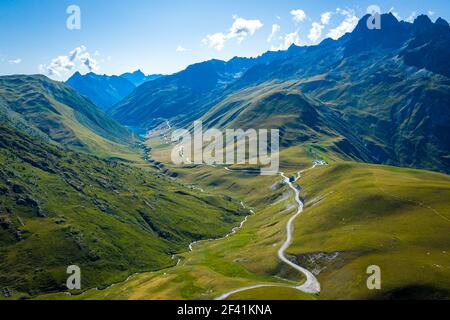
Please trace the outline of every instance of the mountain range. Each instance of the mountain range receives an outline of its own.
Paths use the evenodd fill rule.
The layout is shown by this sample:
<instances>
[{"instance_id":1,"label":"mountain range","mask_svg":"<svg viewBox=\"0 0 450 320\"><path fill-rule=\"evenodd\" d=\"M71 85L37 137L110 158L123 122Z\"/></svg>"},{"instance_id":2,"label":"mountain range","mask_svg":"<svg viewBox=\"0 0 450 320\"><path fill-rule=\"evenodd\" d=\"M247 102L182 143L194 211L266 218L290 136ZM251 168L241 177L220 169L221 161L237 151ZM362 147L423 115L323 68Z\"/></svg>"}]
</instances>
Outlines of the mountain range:
<instances>
[{"instance_id":1,"label":"mountain range","mask_svg":"<svg viewBox=\"0 0 450 320\"><path fill-rule=\"evenodd\" d=\"M109 113L124 124L133 126L148 127L159 123L162 119L177 118L187 120L199 117L228 86L241 76L243 72L252 66L255 60L244 58L234 58L228 62L213 60L192 65L185 70L176 74L159 78L151 82L145 83L137 88L126 98L110 109Z\"/></svg>"},{"instance_id":2,"label":"mountain range","mask_svg":"<svg viewBox=\"0 0 450 320\"><path fill-rule=\"evenodd\" d=\"M302 114L305 104L296 102L292 95L297 95L303 101L315 101L320 108L309 105L310 112L319 112L327 125L321 130L334 137L327 147L339 150L344 158L379 163L428 169L449 172L450 162L450 139L447 128L450 119L449 86L450 26L441 17L433 23L426 14L417 17L413 23L399 21L391 14L382 14L381 19L382 29L369 30L366 26L368 15L362 18L354 30L337 40L327 39L315 46L303 47L292 45L287 51L269 52L257 58L235 58L227 62L212 60L190 66L184 71L142 85L108 111L121 124L149 128L169 119L182 127L203 116L212 125L219 124L224 127L228 125L247 127L250 123L259 127L273 127L270 120L286 113ZM281 143L287 144L306 140L320 144L322 140L302 129ZM319 124L298 118L290 127L296 129L307 127L316 132ZM271 109L272 101L277 101L278 111ZM277 97L287 100L282 104Z\"/></svg>"},{"instance_id":3,"label":"mountain range","mask_svg":"<svg viewBox=\"0 0 450 320\"><path fill-rule=\"evenodd\" d=\"M128 80L132 83L137 87L146 82L154 80L163 76L162 74L145 75L141 70L137 70L137 71L130 73L124 73L119 77L124 78Z\"/></svg>"},{"instance_id":4,"label":"mountain range","mask_svg":"<svg viewBox=\"0 0 450 320\"><path fill-rule=\"evenodd\" d=\"M105 287L114 282L122 281L135 272L160 270L177 264L172 256L188 247L191 242L226 234L249 213L238 201L228 196L200 193L188 186L175 181L169 176L151 169L141 159L143 150L134 134L114 120L89 100L64 83L54 81L42 75L0 76L0 231L0 287L11 289L17 297L28 297L43 293L64 290L67 267L76 261L83 270L83 286L88 287Z\"/></svg>"},{"instance_id":5,"label":"mountain range","mask_svg":"<svg viewBox=\"0 0 450 320\"><path fill-rule=\"evenodd\" d=\"M177 74L146 76L140 71L114 76L75 73L66 83L53 81L42 75L0 76L0 286L13 289L15 298L29 298L44 293L65 291L66 267L76 262L83 270L83 289L96 288L103 289L138 272L157 271L130 284L126 281L112 289L112 297L127 298L158 293L157 297L181 298L210 298L225 290L257 283L298 281L298 276L279 264L276 252L283 239L288 217L295 206L289 189L276 177L263 177L206 166L185 166L170 177L164 167L165 149L173 147L157 136L146 145L127 128L158 129L169 120L172 128L190 128L194 120L202 120L205 128L280 129L283 168L306 184L300 195L305 198L305 213L289 250L290 259L319 270L320 281L324 280L324 296L334 298L377 298L376 293L368 293L358 270L365 270L369 258L386 263L388 292L380 292L380 298L404 295L449 297L448 271L440 266L447 262L449 177L445 174L369 164L384 164L450 172L450 137L448 128L450 119L450 25L440 18L433 22L424 14L411 23L399 21L391 14L383 14L380 31L366 28L367 16L362 18L354 30L337 40L327 39L315 46L301 47L293 45L286 51L268 52L256 58L234 58L228 61L212 60L192 65ZM318 158L333 161L300 177L297 172ZM185 254L195 241L220 238L225 241L204 241L192 255ZM404 266L404 277L398 277L398 265ZM237 235L238 225L247 229ZM247 198L254 210L246 207ZM89 294L103 294L99 289Z\"/></svg>"},{"instance_id":6,"label":"mountain range","mask_svg":"<svg viewBox=\"0 0 450 320\"><path fill-rule=\"evenodd\" d=\"M161 77L163 75L151 75L147 76L139 70L132 73L128 73L118 76L98 75L91 72L85 75L81 75L78 71L65 82L81 94L89 99L102 109L106 111L112 106L126 97L137 87L144 83Z\"/></svg>"}]
</instances>

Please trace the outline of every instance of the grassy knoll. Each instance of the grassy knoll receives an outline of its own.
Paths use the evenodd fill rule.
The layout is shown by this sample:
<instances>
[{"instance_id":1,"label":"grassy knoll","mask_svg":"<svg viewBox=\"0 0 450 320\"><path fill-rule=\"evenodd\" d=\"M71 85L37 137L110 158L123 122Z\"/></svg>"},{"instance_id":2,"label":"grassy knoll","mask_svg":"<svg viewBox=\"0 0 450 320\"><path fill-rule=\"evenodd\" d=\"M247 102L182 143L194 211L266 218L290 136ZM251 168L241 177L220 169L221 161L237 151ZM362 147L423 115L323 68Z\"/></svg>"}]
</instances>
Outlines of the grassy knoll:
<instances>
[{"instance_id":1,"label":"grassy knoll","mask_svg":"<svg viewBox=\"0 0 450 320\"><path fill-rule=\"evenodd\" d=\"M241 287L262 283L280 283L287 284L301 282L303 277L286 269L279 264L276 253L284 238L283 228L293 210L287 208L289 204L282 200L278 204L262 206L258 210L256 214L250 217L244 227L234 235L222 240L200 242L194 246L194 251L176 255L182 260L178 266L153 273L139 275L130 280L103 291L91 291L80 297L56 296L48 296L43 298L50 299L54 298L109 299L212 299L229 290ZM281 200L286 189L278 190ZM259 188L270 190L270 184ZM288 277L293 281L280 280ZM235 177L235 180L249 180Z\"/></svg>"}]
</instances>

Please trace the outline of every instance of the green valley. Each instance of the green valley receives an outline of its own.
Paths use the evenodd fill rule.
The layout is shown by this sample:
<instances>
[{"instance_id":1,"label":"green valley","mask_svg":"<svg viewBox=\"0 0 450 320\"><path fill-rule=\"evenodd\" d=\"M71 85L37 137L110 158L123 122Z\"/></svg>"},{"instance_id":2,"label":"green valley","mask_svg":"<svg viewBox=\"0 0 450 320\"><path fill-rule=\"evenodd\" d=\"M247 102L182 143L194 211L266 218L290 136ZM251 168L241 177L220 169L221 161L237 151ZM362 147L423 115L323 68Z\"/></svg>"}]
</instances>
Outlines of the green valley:
<instances>
[{"instance_id":1,"label":"green valley","mask_svg":"<svg viewBox=\"0 0 450 320\"><path fill-rule=\"evenodd\" d=\"M227 233L234 225L239 223L248 212L232 199L194 191L163 176L113 161L102 160L96 157L68 151L37 140L10 127L0 126L0 154L2 165L0 184L0 257L0 279L2 284L15 290L19 296L33 295L41 292L64 290L67 266L75 263L83 268L83 287L105 286L120 281L135 272L157 270L177 264L171 255L184 251L190 242Z\"/></svg>"},{"instance_id":2,"label":"green valley","mask_svg":"<svg viewBox=\"0 0 450 320\"><path fill-rule=\"evenodd\" d=\"M212 34L201 29L201 47L173 45L170 33L149 35L170 20L169 29L178 23L177 15L164 16L166 9L156 13L161 22L147 30L149 4L128 2L125 9L119 1L108 9L119 11L133 21L118 20L113 41L95 41L100 48L92 48L96 31L107 25L91 10L82 29L74 29L57 39L89 42L76 48L39 64L39 74L0 75L0 300L339 300L450 300L450 61L450 26L443 18L431 19L435 12L402 20L394 7L386 14L366 13L365 8L310 9L322 11L315 17L300 9L284 12L289 17L265 22L234 15L232 26ZM34 57L14 58L0 50L0 69L29 72ZM209 4L206 19L188 16L195 24L176 34L182 38L197 34L203 22L221 23L209 10L220 13L216 4ZM256 56L257 49L243 43L261 29L271 33L253 40L273 49ZM81 286L74 289L68 284L68 267L79 269ZM41 60L56 49L57 45L34 50ZM163 76L157 61L178 70ZM233 46L237 47L246 58L229 55ZM165 51L168 39L177 59ZM153 65L157 70L127 72ZM303 34L306 24L311 24L310 34ZM288 34L287 23L298 31ZM370 26L376 19L382 27Z\"/></svg>"},{"instance_id":3,"label":"green valley","mask_svg":"<svg viewBox=\"0 0 450 320\"><path fill-rule=\"evenodd\" d=\"M446 175L424 171L349 162L337 160L326 166L308 170L314 157L306 149L295 147L284 150L281 157L282 170L294 175L301 170L306 170L297 185L302 186L301 196L305 204L305 211L295 222L294 240L287 253L291 259L315 273L322 287L320 295L312 295L293 289L304 281L304 277L281 262L277 256L277 251L286 237L285 224L295 211L294 195L278 176L268 177L227 171L220 167L196 166L174 166L167 162L171 146L162 142L157 135L149 141L153 148L153 158L167 165L170 171L178 173L181 181L196 181L198 188L221 194L232 194L255 211L237 233L225 239L201 242L194 246L192 251L177 255L181 260L178 266L156 272L138 275L111 288L99 291L89 291L78 299L213 299L228 291L263 284L271 286L231 294L230 299L334 299L449 298L450 283L445 281L450 260L448 254L450 213L447 200L450 195L450 178ZM370 291L366 285L366 268L371 265L380 265L382 272L382 291ZM58 295L40 297L46 299L66 299L71 297Z\"/></svg>"}]
</instances>

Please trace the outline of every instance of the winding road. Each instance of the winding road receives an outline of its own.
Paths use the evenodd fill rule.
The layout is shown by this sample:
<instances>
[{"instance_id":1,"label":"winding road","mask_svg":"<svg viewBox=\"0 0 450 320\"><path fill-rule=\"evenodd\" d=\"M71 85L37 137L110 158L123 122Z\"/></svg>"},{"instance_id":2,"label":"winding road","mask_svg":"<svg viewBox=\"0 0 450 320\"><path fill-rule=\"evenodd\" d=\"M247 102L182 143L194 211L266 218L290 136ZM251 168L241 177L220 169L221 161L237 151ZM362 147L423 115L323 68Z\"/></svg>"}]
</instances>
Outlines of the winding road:
<instances>
[{"instance_id":1,"label":"winding road","mask_svg":"<svg viewBox=\"0 0 450 320\"><path fill-rule=\"evenodd\" d=\"M264 287L283 287L290 288L311 294L319 294L321 290L320 284L314 275L308 270L300 266L289 260L286 256L286 251L292 243L294 228L293 224L297 217L303 213L304 209L304 204L300 197L300 192L294 185L301 177L304 172L311 170L318 166L326 165L326 162L322 160L315 160L311 168L299 172L294 181L293 181L282 172L280 172L284 182L295 192L295 200L297 204L297 211L289 220L286 226L287 237L285 241L278 251L277 253L280 260L294 269L302 273L306 277L306 281L301 285L297 286L278 284L260 284L241 288L230 291L223 294L214 300L223 300L236 293ZM244 226L250 216L247 216L241 223L239 227L233 228L232 232L224 237L217 239L202 240L193 242L189 245L189 250L193 252L193 248L197 243L205 241L215 241L225 239L233 235ZM236 169L231 169L228 167L224 167L225 171L234 172L256 173L256 170ZM184 152L183 147L180 147L179 152L181 158L184 159ZM245 204L241 201L241 205L245 208ZM167 126L171 129L170 125L167 121ZM250 210L251 214L255 213L251 210Z\"/></svg>"},{"instance_id":2,"label":"winding road","mask_svg":"<svg viewBox=\"0 0 450 320\"><path fill-rule=\"evenodd\" d=\"M326 165L326 161L315 160L312 167L308 169L299 172L294 181L293 181L282 172L280 174L284 181L295 194L295 200L297 204L297 212L288 220L286 227L287 236L285 241L278 251L277 253L280 260L294 269L302 273L306 277L306 281L302 285L296 286L285 284L261 284L239 288L225 293L215 299L216 300L224 300L234 294L254 289L265 287L281 287L290 288L310 294L319 294L321 290L320 284L314 275L308 270L300 266L289 260L286 256L286 251L292 243L294 228L293 224L297 217L303 213L304 209L304 204L300 197L300 192L294 185L301 177L304 172L311 170L318 166ZM233 235L244 226L250 216L246 216L239 226L232 229L232 232L221 238L217 239L202 240L193 242L189 245L189 250L192 251L195 244L206 241L215 241L225 239ZM236 169L236 171L225 166L224 170L231 172L238 172L255 173L255 170ZM184 152L183 147L180 147L179 153L180 157L184 159ZM167 127L171 128L170 124L167 121ZM245 204L241 202L242 207L245 208ZM250 214L254 214L254 211L250 210ZM179 259L176 266L180 263Z\"/></svg>"},{"instance_id":3,"label":"winding road","mask_svg":"<svg viewBox=\"0 0 450 320\"><path fill-rule=\"evenodd\" d=\"M290 178L288 177L282 172L280 174L283 178L284 182L295 192L295 199L298 206L297 212L290 218L286 226L287 236L286 240L278 251L278 255L279 259L294 269L305 275L306 279L305 283L299 286L295 286L278 284L262 284L240 288L225 293L215 299L216 300L224 300L234 294L241 292L264 287L283 287L295 289L310 294L319 294L321 289L320 284L314 275L306 269L292 262L286 257L285 252L292 243L292 235L294 230L293 223L299 215L303 213L304 208L304 204L300 198L300 191L294 186L294 182L298 181L303 173L325 163L322 161L315 161L313 167L298 173L295 181L291 182Z\"/></svg>"},{"instance_id":4,"label":"winding road","mask_svg":"<svg viewBox=\"0 0 450 320\"><path fill-rule=\"evenodd\" d=\"M286 227L287 236L285 241L278 251L277 253L280 260L294 269L305 275L306 281L301 285L297 286L286 284L269 283L243 287L226 292L213 300L224 300L234 294L254 289L266 287L279 287L290 288L310 294L318 294L321 290L320 284L314 275L308 270L300 266L289 260L286 256L286 251L292 243L294 228L293 224L297 217L303 213L304 209L304 204L300 197L300 192L294 185L302 176L304 172L311 170L318 166L325 165L327 164L323 161L314 161L311 168L298 173L294 181L293 181L282 172L280 174L284 181L295 194L295 200L297 204L297 212L288 220ZM233 228L231 232L225 236L217 239L202 240L190 243L189 246L189 250L192 251L195 244L205 241L215 241L225 239L237 233L244 225L247 221L249 217L256 213L252 210L249 210L250 215L245 217L238 227ZM223 168L228 171L255 173L255 171L242 169L233 170L227 167ZM121 283L125 283L140 273L134 273ZM117 285L119 283L115 283L102 290L109 289ZM182 149L180 149L180 156L184 159L184 153ZM179 257L176 266L180 265L181 260ZM241 206L246 209L244 202L241 202ZM173 254L172 259L174 260L178 257ZM81 293L81 295L85 294L91 290ZM99 291L99 288L94 288L93 290ZM166 124L170 129L170 123ZM65 294L71 295L71 293L67 292Z\"/></svg>"}]
</instances>

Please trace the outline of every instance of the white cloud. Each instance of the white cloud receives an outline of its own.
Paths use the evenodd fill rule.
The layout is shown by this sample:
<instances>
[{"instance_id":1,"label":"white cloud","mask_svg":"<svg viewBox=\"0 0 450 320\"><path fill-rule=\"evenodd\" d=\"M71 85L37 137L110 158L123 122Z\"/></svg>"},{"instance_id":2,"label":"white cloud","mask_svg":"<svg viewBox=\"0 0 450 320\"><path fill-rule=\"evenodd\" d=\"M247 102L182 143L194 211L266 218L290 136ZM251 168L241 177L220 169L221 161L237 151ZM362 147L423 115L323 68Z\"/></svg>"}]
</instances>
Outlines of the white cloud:
<instances>
[{"instance_id":1,"label":"white cloud","mask_svg":"<svg viewBox=\"0 0 450 320\"><path fill-rule=\"evenodd\" d=\"M281 29L280 25L276 24L274 24L272 25L272 29L271 33L266 41L270 43L274 39L276 35Z\"/></svg>"},{"instance_id":2,"label":"white cloud","mask_svg":"<svg viewBox=\"0 0 450 320\"><path fill-rule=\"evenodd\" d=\"M87 48L83 44L68 53L68 55L62 55L52 59L48 65L42 64L38 67L40 72L47 75L52 78L60 80L66 77L72 73L76 71L85 72L83 71L93 72L98 71L99 67L97 61L93 59Z\"/></svg>"},{"instance_id":3,"label":"white cloud","mask_svg":"<svg viewBox=\"0 0 450 320\"><path fill-rule=\"evenodd\" d=\"M405 20L408 22L414 22L414 21L417 16L417 15L416 11L412 11L414 12L411 12L410 16Z\"/></svg>"},{"instance_id":4,"label":"white cloud","mask_svg":"<svg viewBox=\"0 0 450 320\"><path fill-rule=\"evenodd\" d=\"M336 11L339 14L346 16L350 15L354 13L353 10L349 9L345 9L337 8Z\"/></svg>"},{"instance_id":5,"label":"white cloud","mask_svg":"<svg viewBox=\"0 0 450 320\"><path fill-rule=\"evenodd\" d=\"M18 58L16 59L7 61L11 64L20 64L22 61L22 59Z\"/></svg>"},{"instance_id":6,"label":"white cloud","mask_svg":"<svg viewBox=\"0 0 450 320\"><path fill-rule=\"evenodd\" d=\"M216 33L211 35L207 35L202 41L204 44L215 49L215 50L219 51L223 50L224 47L227 40L227 36L223 33Z\"/></svg>"},{"instance_id":7,"label":"white cloud","mask_svg":"<svg viewBox=\"0 0 450 320\"><path fill-rule=\"evenodd\" d=\"M292 44L299 46L301 45L301 43L299 35L299 31L297 29L297 31L290 33L286 34L283 39L283 43L282 43L277 46L271 46L271 51L287 50Z\"/></svg>"},{"instance_id":8,"label":"white cloud","mask_svg":"<svg viewBox=\"0 0 450 320\"><path fill-rule=\"evenodd\" d=\"M401 20L401 17L397 11L396 12L394 7L393 7L389 10L390 14L391 12L397 20Z\"/></svg>"},{"instance_id":9,"label":"white cloud","mask_svg":"<svg viewBox=\"0 0 450 320\"><path fill-rule=\"evenodd\" d=\"M262 21L258 20L247 20L242 18L236 17L235 16L235 20L228 34L229 39L230 38L237 38L239 43L241 43L246 37L250 35L255 35L256 31L263 27Z\"/></svg>"},{"instance_id":10,"label":"white cloud","mask_svg":"<svg viewBox=\"0 0 450 320\"><path fill-rule=\"evenodd\" d=\"M428 13L429 16L432 16L436 13L433 11L429 10Z\"/></svg>"},{"instance_id":11,"label":"white cloud","mask_svg":"<svg viewBox=\"0 0 450 320\"><path fill-rule=\"evenodd\" d=\"M254 35L256 31L263 27L263 23L259 20L247 20L237 16L233 16L234 21L230 29L226 34L221 32L216 33L208 35L202 40L202 43L211 47L218 51L222 51L225 46L226 42L232 39L236 39L239 44L243 41L246 37Z\"/></svg>"},{"instance_id":12,"label":"white cloud","mask_svg":"<svg viewBox=\"0 0 450 320\"><path fill-rule=\"evenodd\" d=\"M284 40L285 46L285 48L287 48L291 46L293 44L298 45L302 44L300 42L299 34L297 30L296 32L291 33L286 35Z\"/></svg>"},{"instance_id":13,"label":"white cloud","mask_svg":"<svg viewBox=\"0 0 450 320\"><path fill-rule=\"evenodd\" d=\"M278 51L285 50L284 46L283 45L283 44L278 45L280 46L276 46L272 45L270 49L270 51Z\"/></svg>"},{"instance_id":14,"label":"white cloud","mask_svg":"<svg viewBox=\"0 0 450 320\"><path fill-rule=\"evenodd\" d=\"M323 25L327 25L330 21L332 13L333 12L326 12L321 14L321 22Z\"/></svg>"},{"instance_id":15,"label":"white cloud","mask_svg":"<svg viewBox=\"0 0 450 320\"><path fill-rule=\"evenodd\" d=\"M294 10L290 11L290 13L293 17L293 20L296 22L302 22L306 19L306 15L304 11L300 9L296 9L298 10Z\"/></svg>"},{"instance_id":16,"label":"white cloud","mask_svg":"<svg viewBox=\"0 0 450 320\"><path fill-rule=\"evenodd\" d=\"M176 48L176 52L181 53L185 52L186 50L187 49L180 45Z\"/></svg>"},{"instance_id":17,"label":"white cloud","mask_svg":"<svg viewBox=\"0 0 450 320\"><path fill-rule=\"evenodd\" d=\"M322 37L322 33L325 28L325 26L329 24L333 13L331 12L325 12L321 14L321 23L317 22L313 22L310 29L308 36L307 36L311 43L315 44Z\"/></svg>"},{"instance_id":18,"label":"white cloud","mask_svg":"<svg viewBox=\"0 0 450 320\"><path fill-rule=\"evenodd\" d=\"M336 12L346 17L344 19L337 27L332 29L328 32L327 36L335 40L339 39L340 37L349 32L352 32L358 23L359 19L355 14L353 10L349 10L337 8Z\"/></svg>"},{"instance_id":19,"label":"white cloud","mask_svg":"<svg viewBox=\"0 0 450 320\"><path fill-rule=\"evenodd\" d=\"M308 38L311 42L315 43L321 38L322 34L322 32L325 26L320 24L316 22L313 22L309 33Z\"/></svg>"}]
</instances>

